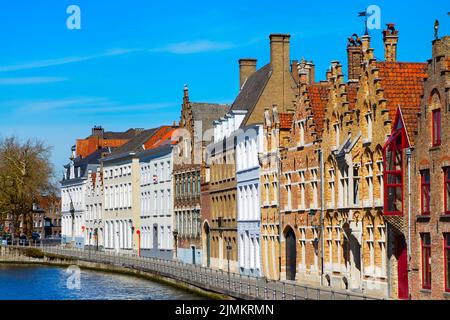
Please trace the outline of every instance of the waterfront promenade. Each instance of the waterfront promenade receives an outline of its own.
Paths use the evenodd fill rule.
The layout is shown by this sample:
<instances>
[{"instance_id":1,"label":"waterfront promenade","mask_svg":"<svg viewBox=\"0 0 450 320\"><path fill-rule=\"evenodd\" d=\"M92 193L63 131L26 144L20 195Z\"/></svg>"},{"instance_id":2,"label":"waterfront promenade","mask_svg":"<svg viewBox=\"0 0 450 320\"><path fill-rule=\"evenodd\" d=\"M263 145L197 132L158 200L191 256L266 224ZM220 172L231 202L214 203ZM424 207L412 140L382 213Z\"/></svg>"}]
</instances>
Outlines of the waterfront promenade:
<instances>
[{"instance_id":1,"label":"waterfront promenade","mask_svg":"<svg viewBox=\"0 0 450 320\"><path fill-rule=\"evenodd\" d=\"M226 295L236 299L255 300L367 300L381 299L381 297L374 297L343 290L337 290L325 287L317 287L302 285L284 281L269 281L264 278L256 278L233 273L175 261L141 257L93 250L72 249L57 247L40 247L45 252L75 258L79 260L112 265L141 271L176 280L206 290Z\"/></svg>"}]
</instances>

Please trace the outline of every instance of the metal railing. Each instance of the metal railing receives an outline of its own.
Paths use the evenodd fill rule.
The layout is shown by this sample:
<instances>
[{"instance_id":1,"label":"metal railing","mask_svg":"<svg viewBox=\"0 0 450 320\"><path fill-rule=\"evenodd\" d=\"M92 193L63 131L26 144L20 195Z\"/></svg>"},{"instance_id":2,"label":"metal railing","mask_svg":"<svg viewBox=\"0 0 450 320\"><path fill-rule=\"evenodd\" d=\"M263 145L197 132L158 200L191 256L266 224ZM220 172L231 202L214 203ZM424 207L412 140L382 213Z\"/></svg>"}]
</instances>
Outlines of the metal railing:
<instances>
[{"instance_id":1,"label":"metal railing","mask_svg":"<svg viewBox=\"0 0 450 320\"><path fill-rule=\"evenodd\" d=\"M236 273L213 269L197 265L189 264L174 260L167 260L155 258L141 257L134 255L112 252L108 252L70 248L52 247L44 246L40 248L45 252L72 257L85 261L107 264L143 271L180 281L201 288L231 296L236 298L266 300L377 300L382 298L369 296L344 290L334 289L327 287L317 287L282 281L269 280Z\"/></svg>"}]
</instances>

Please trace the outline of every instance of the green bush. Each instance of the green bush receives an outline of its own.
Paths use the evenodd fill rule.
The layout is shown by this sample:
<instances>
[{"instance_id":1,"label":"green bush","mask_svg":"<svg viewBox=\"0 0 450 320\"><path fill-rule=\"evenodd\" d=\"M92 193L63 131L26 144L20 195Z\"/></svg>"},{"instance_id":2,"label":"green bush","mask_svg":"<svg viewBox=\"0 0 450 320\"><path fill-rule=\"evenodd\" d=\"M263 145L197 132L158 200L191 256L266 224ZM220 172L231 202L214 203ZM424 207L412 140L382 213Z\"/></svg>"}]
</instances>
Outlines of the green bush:
<instances>
[{"instance_id":1,"label":"green bush","mask_svg":"<svg viewBox=\"0 0 450 320\"><path fill-rule=\"evenodd\" d=\"M45 255L40 249L34 248L26 248L24 251L24 255L30 257L34 258L43 259Z\"/></svg>"}]
</instances>

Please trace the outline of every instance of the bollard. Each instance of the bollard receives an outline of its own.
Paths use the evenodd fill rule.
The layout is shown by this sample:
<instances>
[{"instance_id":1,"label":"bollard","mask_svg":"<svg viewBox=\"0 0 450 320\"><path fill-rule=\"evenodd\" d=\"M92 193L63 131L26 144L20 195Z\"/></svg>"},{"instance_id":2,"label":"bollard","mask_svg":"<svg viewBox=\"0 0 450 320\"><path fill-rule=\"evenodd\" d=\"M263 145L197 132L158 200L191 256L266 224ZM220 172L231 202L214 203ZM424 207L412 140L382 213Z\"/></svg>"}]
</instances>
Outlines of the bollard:
<instances>
[{"instance_id":1,"label":"bollard","mask_svg":"<svg viewBox=\"0 0 450 320\"><path fill-rule=\"evenodd\" d=\"M239 277L240 277L239 284L239 292L241 295L242 291L242 274L240 274Z\"/></svg>"},{"instance_id":2,"label":"bollard","mask_svg":"<svg viewBox=\"0 0 450 320\"><path fill-rule=\"evenodd\" d=\"M285 299L286 297L285 286L285 282L283 282L283 287L282 296L282 300L287 300Z\"/></svg>"},{"instance_id":3,"label":"bollard","mask_svg":"<svg viewBox=\"0 0 450 320\"><path fill-rule=\"evenodd\" d=\"M256 290L255 289L256 292L256 296L258 299L259 295L259 283L257 279L256 280L256 286L255 284Z\"/></svg>"},{"instance_id":4,"label":"bollard","mask_svg":"<svg viewBox=\"0 0 450 320\"><path fill-rule=\"evenodd\" d=\"M294 283L293 288L293 300L296 300L296 286Z\"/></svg>"}]
</instances>

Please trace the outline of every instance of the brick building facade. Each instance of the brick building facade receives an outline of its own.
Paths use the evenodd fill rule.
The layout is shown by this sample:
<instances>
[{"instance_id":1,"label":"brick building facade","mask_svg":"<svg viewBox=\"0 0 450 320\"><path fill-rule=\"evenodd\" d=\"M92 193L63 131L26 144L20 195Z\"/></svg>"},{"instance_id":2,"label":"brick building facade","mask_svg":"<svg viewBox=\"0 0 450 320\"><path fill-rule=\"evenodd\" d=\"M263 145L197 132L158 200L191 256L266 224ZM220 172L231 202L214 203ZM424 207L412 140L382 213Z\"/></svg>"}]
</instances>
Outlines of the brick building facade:
<instances>
[{"instance_id":1,"label":"brick building facade","mask_svg":"<svg viewBox=\"0 0 450 320\"><path fill-rule=\"evenodd\" d=\"M450 128L448 124L450 120L450 97L449 93L450 75L450 37L446 36L442 38L434 40L432 46L432 58L428 61L427 72L428 76L425 82L418 120L418 132L414 139L414 149L412 153L411 172L411 217L410 224L411 244L411 261L409 277L411 299L450 299L450 275L449 271L450 235Z\"/></svg>"},{"instance_id":2,"label":"brick building facade","mask_svg":"<svg viewBox=\"0 0 450 320\"><path fill-rule=\"evenodd\" d=\"M173 137L177 142L174 152L173 177L174 183L174 214L175 218L174 239L174 252L175 258L188 263L203 264L202 249L202 239L201 235L203 226L201 214L201 188L202 174L206 174L204 157L206 146L213 136L213 121L223 116L229 109L229 105L205 103L197 103L189 101L189 93L185 85L179 128Z\"/></svg>"},{"instance_id":3,"label":"brick building facade","mask_svg":"<svg viewBox=\"0 0 450 320\"><path fill-rule=\"evenodd\" d=\"M282 168L280 198L280 212L282 224L281 260L281 278L316 285L320 284L321 267L320 254L321 249L320 242L320 217L321 198L320 187L321 183L319 154L323 123L324 109L328 96L328 82L313 83L314 79L310 76L311 70L306 68L306 62L302 61L299 66L299 92L296 109L290 130L290 138L287 147L282 153Z\"/></svg>"}]
</instances>

